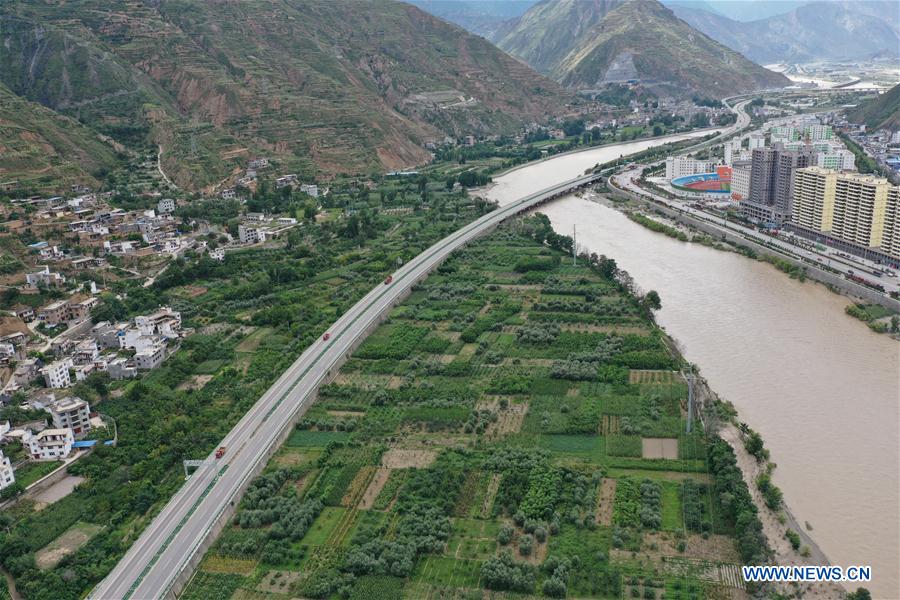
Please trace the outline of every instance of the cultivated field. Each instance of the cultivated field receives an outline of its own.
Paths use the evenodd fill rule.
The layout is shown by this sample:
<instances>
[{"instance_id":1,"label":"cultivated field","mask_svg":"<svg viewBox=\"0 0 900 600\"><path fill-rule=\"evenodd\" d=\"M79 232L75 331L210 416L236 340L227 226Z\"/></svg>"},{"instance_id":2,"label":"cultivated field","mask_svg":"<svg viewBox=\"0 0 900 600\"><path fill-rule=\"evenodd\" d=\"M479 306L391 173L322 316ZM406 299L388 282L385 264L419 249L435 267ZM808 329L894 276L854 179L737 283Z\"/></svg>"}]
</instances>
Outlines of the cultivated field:
<instances>
[{"instance_id":1,"label":"cultivated field","mask_svg":"<svg viewBox=\"0 0 900 600\"><path fill-rule=\"evenodd\" d=\"M610 264L570 266L561 253L536 242L543 222L530 218L502 230L458 253L422 284L354 354L244 498L233 524L222 534L184 595L189 598L497 598L497 592L555 597L676 599L744 597L734 566L742 562L735 540L735 512L723 506L706 456L714 442L703 435L701 422L687 435L682 407L687 389L677 372L682 366L642 303L614 280Z\"/></svg>"}]
</instances>

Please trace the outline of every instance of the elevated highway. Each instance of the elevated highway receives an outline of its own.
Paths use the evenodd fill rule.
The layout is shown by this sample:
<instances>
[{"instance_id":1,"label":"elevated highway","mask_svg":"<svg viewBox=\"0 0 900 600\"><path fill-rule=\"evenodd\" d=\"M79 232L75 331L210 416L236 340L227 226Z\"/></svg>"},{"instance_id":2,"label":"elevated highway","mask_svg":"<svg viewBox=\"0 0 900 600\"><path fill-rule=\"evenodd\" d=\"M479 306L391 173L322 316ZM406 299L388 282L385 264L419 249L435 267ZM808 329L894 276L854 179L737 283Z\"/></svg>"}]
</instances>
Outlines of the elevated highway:
<instances>
[{"instance_id":1,"label":"elevated highway","mask_svg":"<svg viewBox=\"0 0 900 600\"><path fill-rule=\"evenodd\" d=\"M454 251L491 231L508 219L603 179L608 171L588 174L543 189L485 215L436 243L395 272L390 284L377 286L330 326L328 340L319 339L308 348L261 397L220 443L227 451L218 461L211 455L161 510L107 577L97 585L88 597L92 599L142 599L175 597L184 587L206 551L234 513L237 503L253 478L261 472L270 457L286 439L301 416L314 401L319 386L328 382L351 353L365 338L410 291ZM750 121L744 113L738 110L738 122L721 133L717 138L734 133Z\"/></svg>"}]
</instances>

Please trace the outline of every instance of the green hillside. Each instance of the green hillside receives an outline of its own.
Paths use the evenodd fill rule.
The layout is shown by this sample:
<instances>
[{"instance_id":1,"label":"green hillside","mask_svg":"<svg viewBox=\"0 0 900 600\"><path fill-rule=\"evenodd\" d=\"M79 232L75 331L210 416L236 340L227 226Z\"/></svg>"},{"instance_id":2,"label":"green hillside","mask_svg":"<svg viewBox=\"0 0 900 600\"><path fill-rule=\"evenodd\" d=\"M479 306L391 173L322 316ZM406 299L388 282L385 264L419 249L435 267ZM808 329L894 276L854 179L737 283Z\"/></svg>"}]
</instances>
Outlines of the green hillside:
<instances>
[{"instance_id":1,"label":"green hillside","mask_svg":"<svg viewBox=\"0 0 900 600\"><path fill-rule=\"evenodd\" d=\"M19 189L39 191L46 189L56 189L76 183L92 185L97 184L97 178L117 164L116 154L111 145L102 140L96 133L72 119L55 113L51 110L17 96L4 86L0 85L0 186L13 186Z\"/></svg>"},{"instance_id":2,"label":"green hillside","mask_svg":"<svg viewBox=\"0 0 900 600\"><path fill-rule=\"evenodd\" d=\"M560 87L481 39L406 4L389 0L266 0L207 2L180 0L107 2L103 0L51 0L41 3L14 3L0 7L2 34L8 50L0 59L0 81L18 94L75 117L116 139L143 137L162 145L164 169L182 186L197 188L215 184L238 171L252 155L266 155L291 172L328 173L377 171L422 163L430 157L421 145L427 138L510 130L524 121L539 120L566 103Z\"/></svg>"},{"instance_id":3,"label":"green hillside","mask_svg":"<svg viewBox=\"0 0 900 600\"><path fill-rule=\"evenodd\" d=\"M864 102L848 112L847 116L850 121L856 123L865 123L868 129L875 130L882 128L893 129L900 129L900 83L886 92Z\"/></svg>"}]
</instances>

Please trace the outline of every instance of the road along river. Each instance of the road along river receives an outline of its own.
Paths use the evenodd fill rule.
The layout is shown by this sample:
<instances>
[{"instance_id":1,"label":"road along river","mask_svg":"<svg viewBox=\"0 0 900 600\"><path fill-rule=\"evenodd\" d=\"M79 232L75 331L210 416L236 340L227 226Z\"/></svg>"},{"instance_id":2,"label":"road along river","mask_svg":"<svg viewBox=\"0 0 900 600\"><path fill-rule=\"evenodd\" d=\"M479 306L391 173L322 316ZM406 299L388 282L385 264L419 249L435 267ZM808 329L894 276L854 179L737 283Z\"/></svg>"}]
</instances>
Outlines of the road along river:
<instances>
[{"instance_id":1,"label":"road along river","mask_svg":"<svg viewBox=\"0 0 900 600\"><path fill-rule=\"evenodd\" d=\"M614 258L644 290L656 289L664 304L657 321L683 346L687 358L698 366L714 391L735 405L742 419L762 434L776 464L775 481L782 489L788 506L800 522L809 521L813 537L835 565L872 565L874 581L866 585L877 598L900 598L900 451L900 344L883 335L877 335L843 312L848 300L815 283L794 281L770 266L742 256L676 240L649 231L612 208L572 195L541 207L559 233L570 235L575 224L579 245ZM637 149L605 148L554 158L504 174L484 195L503 204L522 196L524 190L538 189L580 174L587 167Z\"/></svg>"}]
</instances>

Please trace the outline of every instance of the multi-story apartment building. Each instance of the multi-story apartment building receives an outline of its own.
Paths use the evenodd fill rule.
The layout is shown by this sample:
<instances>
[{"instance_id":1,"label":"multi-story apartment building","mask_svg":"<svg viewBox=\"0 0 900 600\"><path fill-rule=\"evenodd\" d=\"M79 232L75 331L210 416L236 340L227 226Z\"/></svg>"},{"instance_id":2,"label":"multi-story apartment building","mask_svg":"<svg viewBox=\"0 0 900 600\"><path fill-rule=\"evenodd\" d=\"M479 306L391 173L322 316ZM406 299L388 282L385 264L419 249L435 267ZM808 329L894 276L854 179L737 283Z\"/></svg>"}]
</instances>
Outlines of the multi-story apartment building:
<instances>
[{"instance_id":1,"label":"multi-story apartment building","mask_svg":"<svg viewBox=\"0 0 900 600\"><path fill-rule=\"evenodd\" d=\"M2 449L0 449L0 490L9 487L15 483L15 478L14 471L11 465L10 459L4 455Z\"/></svg>"},{"instance_id":2,"label":"multi-story apartment building","mask_svg":"<svg viewBox=\"0 0 900 600\"><path fill-rule=\"evenodd\" d=\"M674 178L703 173L708 173L714 170L715 162L698 160L687 157L671 157L666 159L666 179L670 180Z\"/></svg>"},{"instance_id":3,"label":"multi-story apartment building","mask_svg":"<svg viewBox=\"0 0 900 600\"><path fill-rule=\"evenodd\" d=\"M750 161L737 161L732 164L732 172L731 185L732 199L740 201L747 199L749 195L751 171L751 165Z\"/></svg>"},{"instance_id":4,"label":"multi-story apartment building","mask_svg":"<svg viewBox=\"0 0 900 600\"><path fill-rule=\"evenodd\" d=\"M90 419L90 408L88 402L76 397L65 397L49 405L47 410L50 412L54 427L58 429L71 429L75 437L81 436L89 432L91 428Z\"/></svg>"},{"instance_id":5,"label":"multi-story apartment building","mask_svg":"<svg viewBox=\"0 0 900 600\"><path fill-rule=\"evenodd\" d=\"M801 230L823 234L847 244L850 249L879 250L890 256L900 258L900 202L898 188L885 179L872 176L852 173L843 173L818 167L798 169L795 176L793 224Z\"/></svg>"}]
</instances>

